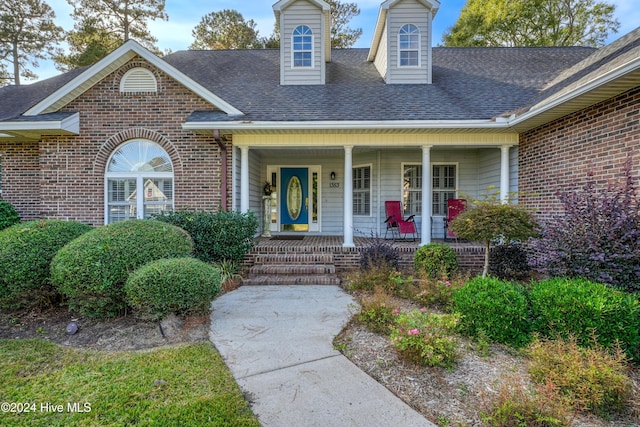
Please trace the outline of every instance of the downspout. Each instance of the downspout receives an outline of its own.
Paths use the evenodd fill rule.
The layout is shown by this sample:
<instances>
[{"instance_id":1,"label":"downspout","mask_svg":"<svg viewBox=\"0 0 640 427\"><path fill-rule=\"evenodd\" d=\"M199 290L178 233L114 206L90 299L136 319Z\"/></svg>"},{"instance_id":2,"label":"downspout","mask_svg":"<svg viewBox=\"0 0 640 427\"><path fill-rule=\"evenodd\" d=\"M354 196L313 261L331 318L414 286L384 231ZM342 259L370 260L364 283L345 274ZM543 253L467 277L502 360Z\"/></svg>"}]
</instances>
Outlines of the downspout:
<instances>
[{"instance_id":1,"label":"downspout","mask_svg":"<svg viewBox=\"0 0 640 427\"><path fill-rule=\"evenodd\" d=\"M227 211L227 193L228 189L227 172L227 148L222 140L218 129L214 129L213 133L214 139L220 149L221 165L221 211Z\"/></svg>"}]
</instances>

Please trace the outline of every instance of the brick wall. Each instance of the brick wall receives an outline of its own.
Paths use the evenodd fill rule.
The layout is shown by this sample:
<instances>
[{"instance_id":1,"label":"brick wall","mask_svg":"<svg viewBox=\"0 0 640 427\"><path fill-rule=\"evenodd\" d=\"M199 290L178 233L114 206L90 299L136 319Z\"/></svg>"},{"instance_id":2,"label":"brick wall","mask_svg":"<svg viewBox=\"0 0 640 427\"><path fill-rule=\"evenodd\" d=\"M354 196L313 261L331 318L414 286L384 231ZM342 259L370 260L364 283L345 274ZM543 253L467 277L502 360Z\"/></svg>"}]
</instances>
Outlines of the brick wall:
<instances>
[{"instance_id":1,"label":"brick wall","mask_svg":"<svg viewBox=\"0 0 640 427\"><path fill-rule=\"evenodd\" d=\"M212 136L197 135L189 131L182 130L181 125L193 111L215 108L140 58L134 58L66 106L61 111L80 112L80 135L69 137L46 136L37 144L29 143L14 147L0 146L3 165L3 196L15 205L22 216L74 219L95 225L104 224L104 173L109 156L118 145L132 138L145 138L160 144L170 155L174 168L174 196L176 210L184 207L219 210L221 198L221 164L220 151ZM153 71L158 83L158 94L121 94L119 88L121 76L128 70L139 65ZM228 181L231 182L231 155L228 159ZM30 206L39 206L39 212L30 210Z\"/></svg>"},{"instance_id":2,"label":"brick wall","mask_svg":"<svg viewBox=\"0 0 640 427\"><path fill-rule=\"evenodd\" d=\"M520 202L535 209L539 217L543 221L555 213L561 212L561 206L554 194L559 190L574 188L586 181L588 172L592 172L599 185L603 188L610 182L620 181L621 169L630 153L633 157L633 175L640 178L640 86L620 95L549 123L520 135L519 155L519 180Z\"/></svg>"},{"instance_id":3,"label":"brick wall","mask_svg":"<svg viewBox=\"0 0 640 427\"><path fill-rule=\"evenodd\" d=\"M40 186L39 151L38 142L0 141L0 165L2 169L2 192L1 197L14 205L23 220L37 219L41 217Z\"/></svg>"}]
</instances>

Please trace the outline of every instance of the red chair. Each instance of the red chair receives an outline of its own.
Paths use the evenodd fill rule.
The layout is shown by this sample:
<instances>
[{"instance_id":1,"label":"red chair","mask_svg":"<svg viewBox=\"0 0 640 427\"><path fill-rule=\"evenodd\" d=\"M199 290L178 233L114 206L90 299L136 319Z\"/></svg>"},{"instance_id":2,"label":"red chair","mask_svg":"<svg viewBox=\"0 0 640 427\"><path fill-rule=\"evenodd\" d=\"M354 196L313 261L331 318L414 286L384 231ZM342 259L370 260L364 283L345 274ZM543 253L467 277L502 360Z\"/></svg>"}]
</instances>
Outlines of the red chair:
<instances>
[{"instance_id":1,"label":"red chair","mask_svg":"<svg viewBox=\"0 0 640 427\"><path fill-rule=\"evenodd\" d=\"M445 219L445 230L446 228L445 236L445 240L448 238L458 238L449 228L449 224L461 213L466 209L466 199L447 199L447 216Z\"/></svg>"},{"instance_id":2,"label":"red chair","mask_svg":"<svg viewBox=\"0 0 640 427\"><path fill-rule=\"evenodd\" d=\"M405 236L408 234L413 234L413 242L418 236L417 228L414 220L415 216L412 215L403 220L401 202L399 201L385 201L385 209L387 217L385 221L387 227L385 233L385 238L387 237L387 233L390 229L395 240L396 236L400 237Z\"/></svg>"}]
</instances>

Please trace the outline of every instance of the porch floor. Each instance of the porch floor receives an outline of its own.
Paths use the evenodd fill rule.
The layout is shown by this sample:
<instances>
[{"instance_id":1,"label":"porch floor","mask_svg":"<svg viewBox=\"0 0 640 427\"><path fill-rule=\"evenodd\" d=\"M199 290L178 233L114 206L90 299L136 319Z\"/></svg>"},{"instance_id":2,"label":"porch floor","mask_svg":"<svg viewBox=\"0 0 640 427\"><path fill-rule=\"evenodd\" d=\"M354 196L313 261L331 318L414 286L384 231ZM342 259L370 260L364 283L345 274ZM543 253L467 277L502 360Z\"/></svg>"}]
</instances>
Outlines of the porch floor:
<instances>
[{"instance_id":1,"label":"porch floor","mask_svg":"<svg viewBox=\"0 0 640 427\"><path fill-rule=\"evenodd\" d=\"M256 245L244 259L244 266L250 268L266 256L283 255L330 255L338 273L359 268L360 252L365 248L375 243L375 238L353 236L355 247L343 247L343 236L339 235L331 236L326 235L320 236L307 235L301 236L290 236L276 235L271 237L260 237L255 239ZM464 241L433 239L432 243L443 243L453 248L458 255L459 265L461 269L472 272L481 271L484 260L484 248L477 243ZM413 259L415 252L420 247L420 240L404 240L382 239L398 249L400 259L400 267L405 270L413 270ZM290 258L290 263L300 265L306 263L308 258L295 258Z\"/></svg>"}]
</instances>

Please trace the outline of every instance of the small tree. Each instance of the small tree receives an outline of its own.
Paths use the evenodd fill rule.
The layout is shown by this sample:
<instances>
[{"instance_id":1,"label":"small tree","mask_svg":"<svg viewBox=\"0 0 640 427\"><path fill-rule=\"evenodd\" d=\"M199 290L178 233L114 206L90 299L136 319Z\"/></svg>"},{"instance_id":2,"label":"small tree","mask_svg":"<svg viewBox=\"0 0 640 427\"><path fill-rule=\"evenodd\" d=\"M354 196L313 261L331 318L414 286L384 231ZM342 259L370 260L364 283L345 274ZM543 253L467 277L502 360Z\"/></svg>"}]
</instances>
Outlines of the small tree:
<instances>
[{"instance_id":1,"label":"small tree","mask_svg":"<svg viewBox=\"0 0 640 427\"><path fill-rule=\"evenodd\" d=\"M485 242L485 257L482 277L486 277L489 267L491 243L498 240L506 242L518 242L537 236L538 225L533 218L532 214L523 207L510 202L501 202L495 194L485 196L484 200L472 200L469 207L451 222L450 227L455 234L464 239Z\"/></svg>"}]
</instances>

